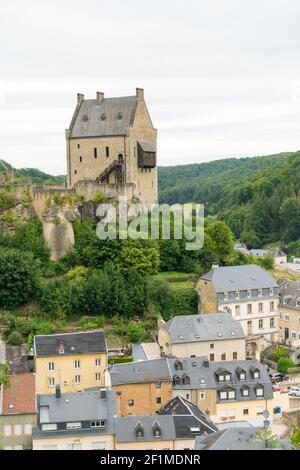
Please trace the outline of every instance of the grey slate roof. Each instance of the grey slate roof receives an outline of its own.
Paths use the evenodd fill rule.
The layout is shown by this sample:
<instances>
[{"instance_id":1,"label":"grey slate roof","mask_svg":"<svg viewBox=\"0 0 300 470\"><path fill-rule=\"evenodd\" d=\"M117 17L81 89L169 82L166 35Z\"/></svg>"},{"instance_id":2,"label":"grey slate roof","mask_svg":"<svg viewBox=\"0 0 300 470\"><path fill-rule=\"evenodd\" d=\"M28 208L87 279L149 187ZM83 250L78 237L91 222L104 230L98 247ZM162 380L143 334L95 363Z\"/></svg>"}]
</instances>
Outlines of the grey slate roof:
<instances>
[{"instance_id":1,"label":"grey slate roof","mask_svg":"<svg viewBox=\"0 0 300 470\"><path fill-rule=\"evenodd\" d=\"M131 442L142 442L156 440L154 441L173 440L176 438L175 428L172 416L152 416L149 415L145 416L135 416L119 417L115 418L115 423L116 441L120 443ZM153 432L153 426L157 423L161 430L161 437L154 437ZM137 437L135 431L138 424L142 426L144 433L144 437Z\"/></svg>"},{"instance_id":2,"label":"grey slate roof","mask_svg":"<svg viewBox=\"0 0 300 470\"><path fill-rule=\"evenodd\" d=\"M230 428L222 430L210 435L206 436L197 436L196 439L195 449L198 450L262 450L266 449L265 444L261 441L257 439L256 434L256 430L249 428L242 427L240 428Z\"/></svg>"},{"instance_id":3,"label":"grey slate roof","mask_svg":"<svg viewBox=\"0 0 300 470\"><path fill-rule=\"evenodd\" d=\"M269 399L273 397L272 386L268 372L265 366L256 360L243 360L212 362L208 362L206 357L196 358L188 358L168 359L173 378L177 375L180 379L185 373L190 379L190 384L184 384L182 383L178 384L173 383L173 390L212 389L220 390L227 386L236 390L236 399L226 401L238 401L263 399ZM231 380L222 383L218 382L216 372L222 368L231 374ZM255 389L258 384L264 386L264 397L256 397ZM255 368L260 370L260 379L253 379L251 371ZM238 373L241 368L246 371L246 380L239 380ZM245 385L249 387L249 397L242 397L242 389ZM179 360L182 364L182 370L176 369L175 364ZM218 395L217 402L226 400L220 400ZM205 368L205 363L209 365Z\"/></svg>"},{"instance_id":4,"label":"grey slate roof","mask_svg":"<svg viewBox=\"0 0 300 470\"><path fill-rule=\"evenodd\" d=\"M268 254L269 254L269 250L263 249L252 249L251 248L250 253L252 256L256 256L260 257L265 256Z\"/></svg>"},{"instance_id":5,"label":"grey slate roof","mask_svg":"<svg viewBox=\"0 0 300 470\"><path fill-rule=\"evenodd\" d=\"M156 150L154 145L151 141L145 140L138 140L138 142L140 145L143 151L148 152L155 152Z\"/></svg>"},{"instance_id":6,"label":"grey slate roof","mask_svg":"<svg viewBox=\"0 0 300 470\"><path fill-rule=\"evenodd\" d=\"M171 374L168 362L166 358L161 358L159 359L147 360L121 364L112 365L107 369L110 374L111 382L112 385L116 385L130 383L146 383L163 381L167 380L171 380Z\"/></svg>"},{"instance_id":7,"label":"grey slate roof","mask_svg":"<svg viewBox=\"0 0 300 470\"><path fill-rule=\"evenodd\" d=\"M100 103L95 99L82 100L74 124L72 123L70 127L70 138L111 136L126 135L126 130L127 126L131 125L133 121L137 100L137 96L124 97L104 98Z\"/></svg>"},{"instance_id":8,"label":"grey slate roof","mask_svg":"<svg viewBox=\"0 0 300 470\"><path fill-rule=\"evenodd\" d=\"M166 323L161 325L162 329L166 330L169 335L171 344L178 343L196 342L205 341L213 341L231 339L245 338L245 334L241 326L240 322L233 318L232 315L226 312L219 312L221 313L209 314L210 315L203 314L180 316L175 316Z\"/></svg>"},{"instance_id":9,"label":"grey slate roof","mask_svg":"<svg viewBox=\"0 0 300 470\"><path fill-rule=\"evenodd\" d=\"M211 281L217 293L220 293L226 291L231 292L229 291L276 287L278 287L273 277L268 273L258 266L254 265L241 265L243 266L238 266L216 267L201 277L202 279Z\"/></svg>"},{"instance_id":10,"label":"grey slate roof","mask_svg":"<svg viewBox=\"0 0 300 470\"><path fill-rule=\"evenodd\" d=\"M34 349L36 357L41 357L65 355L92 354L97 353L107 353L107 347L104 332L100 330L86 332L48 335L35 336L34 341ZM63 342L64 348L64 354L59 354L59 344Z\"/></svg>"},{"instance_id":11,"label":"grey slate roof","mask_svg":"<svg viewBox=\"0 0 300 470\"><path fill-rule=\"evenodd\" d=\"M298 300L300 304L300 281L292 281L285 279L280 281L279 288L279 306L295 310L300 311L300 305L296 305Z\"/></svg>"}]
</instances>

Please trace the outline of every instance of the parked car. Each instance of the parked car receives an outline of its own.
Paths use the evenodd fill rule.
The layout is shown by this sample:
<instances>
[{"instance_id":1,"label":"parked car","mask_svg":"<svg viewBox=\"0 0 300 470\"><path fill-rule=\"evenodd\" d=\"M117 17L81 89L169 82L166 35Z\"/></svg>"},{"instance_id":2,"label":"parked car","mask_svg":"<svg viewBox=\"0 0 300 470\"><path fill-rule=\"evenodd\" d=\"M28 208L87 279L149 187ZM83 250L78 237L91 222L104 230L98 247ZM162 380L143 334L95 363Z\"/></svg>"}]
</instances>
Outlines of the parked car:
<instances>
[{"instance_id":1,"label":"parked car","mask_svg":"<svg viewBox=\"0 0 300 470\"><path fill-rule=\"evenodd\" d=\"M300 388L298 387L291 387L289 390L288 394L291 396L295 396L300 397Z\"/></svg>"},{"instance_id":2,"label":"parked car","mask_svg":"<svg viewBox=\"0 0 300 470\"><path fill-rule=\"evenodd\" d=\"M288 375L283 373L277 372L269 375L273 383L280 382L288 379Z\"/></svg>"}]
</instances>

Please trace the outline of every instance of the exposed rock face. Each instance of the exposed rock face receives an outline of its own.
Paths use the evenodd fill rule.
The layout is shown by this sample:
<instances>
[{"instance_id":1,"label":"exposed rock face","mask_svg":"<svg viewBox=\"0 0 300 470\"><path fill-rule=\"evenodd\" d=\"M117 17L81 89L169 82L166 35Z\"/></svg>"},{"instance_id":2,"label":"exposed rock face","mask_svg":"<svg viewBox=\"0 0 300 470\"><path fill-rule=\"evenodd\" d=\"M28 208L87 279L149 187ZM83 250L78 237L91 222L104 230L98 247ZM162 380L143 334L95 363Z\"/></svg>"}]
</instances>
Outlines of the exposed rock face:
<instances>
[{"instance_id":1,"label":"exposed rock face","mask_svg":"<svg viewBox=\"0 0 300 470\"><path fill-rule=\"evenodd\" d=\"M29 203L18 202L16 206L5 210L0 210L0 232L14 233L16 228L17 224L23 223L27 223L35 218L35 213L33 208Z\"/></svg>"}]
</instances>

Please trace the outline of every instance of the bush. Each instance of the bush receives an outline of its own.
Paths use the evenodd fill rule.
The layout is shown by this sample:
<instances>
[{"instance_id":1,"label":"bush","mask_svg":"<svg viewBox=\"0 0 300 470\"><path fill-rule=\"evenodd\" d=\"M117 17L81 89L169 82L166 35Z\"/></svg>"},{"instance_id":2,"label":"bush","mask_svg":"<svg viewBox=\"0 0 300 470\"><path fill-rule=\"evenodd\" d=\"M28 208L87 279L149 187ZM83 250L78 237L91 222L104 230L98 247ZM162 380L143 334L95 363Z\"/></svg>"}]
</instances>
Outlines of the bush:
<instances>
[{"instance_id":1,"label":"bush","mask_svg":"<svg viewBox=\"0 0 300 470\"><path fill-rule=\"evenodd\" d=\"M132 322L130 322L127 326L125 330L125 333L127 338L131 343L135 343L140 342L144 339L145 335L145 332L143 327L139 324Z\"/></svg>"},{"instance_id":2,"label":"bush","mask_svg":"<svg viewBox=\"0 0 300 470\"><path fill-rule=\"evenodd\" d=\"M274 362L278 362L280 358L285 357L289 357L289 354L287 350L279 347L276 347L273 352L267 357L268 359Z\"/></svg>"},{"instance_id":3,"label":"bush","mask_svg":"<svg viewBox=\"0 0 300 470\"><path fill-rule=\"evenodd\" d=\"M294 364L292 360L288 357L282 357L278 360L277 364L277 368L278 372L285 373L287 373L288 369L294 366Z\"/></svg>"},{"instance_id":4,"label":"bush","mask_svg":"<svg viewBox=\"0 0 300 470\"><path fill-rule=\"evenodd\" d=\"M109 358L108 363L114 365L112 364L117 364L128 363L133 361L133 357L132 356L128 356L126 357L121 357Z\"/></svg>"},{"instance_id":5,"label":"bush","mask_svg":"<svg viewBox=\"0 0 300 470\"><path fill-rule=\"evenodd\" d=\"M12 332L8 337L6 343L12 346L18 346L22 344L23 344L23 338L21 334L19 332L15 331L16 332Z\"/></svg>"},{"instance_id":6,"label":"bush","mask_svg":"<svg viewBox=\"0 0 300 470\"><path fill-rule=\"evenodd\" d=\"M14 207L15 205L15 197L9 188L3 188L5 189L0 189L0 209L2 209L6 210Z\"/></svg>"}]
</instances>

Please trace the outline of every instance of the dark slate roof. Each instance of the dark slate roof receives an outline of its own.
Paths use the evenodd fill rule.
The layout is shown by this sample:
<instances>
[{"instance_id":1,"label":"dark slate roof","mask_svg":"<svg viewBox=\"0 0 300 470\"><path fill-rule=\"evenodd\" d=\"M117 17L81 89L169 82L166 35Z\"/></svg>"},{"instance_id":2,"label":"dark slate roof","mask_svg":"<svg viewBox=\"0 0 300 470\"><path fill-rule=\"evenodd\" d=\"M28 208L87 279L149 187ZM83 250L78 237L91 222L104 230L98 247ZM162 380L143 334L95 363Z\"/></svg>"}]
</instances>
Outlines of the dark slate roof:
<instances>
[{"instance_id":1,"label":"dark slate roof","mask_svg":"<svg viewBox=\"0 0 300 470\"><path fill-rule=\"evenodd\" d=\"M159 412L160 415L172 415L174 419L175 430L177 438L187 438L188 436L192 437L198 434L208 434L217 431L218 429L208 417L198 407L182 397L176 396L166 405Z\"/></svg>"},{"instance_id":2,"label":"dark slate roof","mask_svg":"<svg viewBox=\"0 0 300 470\"><path fill-rule=\"evenodd\" d=\"M48 335L35 336L34 341L34 349L36 357L59 356L59 346L62 342L64 346L64 355L92 354L97 353L107 353L107 347L104 333L101 329L95 331Z\"/></svg>"},{"instance_id":3,"label":"dark slate roof","mask_svg":"<svg viewBox=\"0 0 300 470\"><path fill-rule=\"evenodd\" d=\"M267 399L271 399L273 396L271 381L266 367L257 360L242 360L215 362L208 362L206 357L196 358L189 358L168 359L172 375L172 377L177 376L180 378L185 374L190 378L190 383L186 385L182 383L178 384L173 383L173 390L212 389L220 390L227 386L236 390L236 399L227 401L235 401ZM231 381L222 382L218 382L217 377L217 373L219 369L225 370L231 374ZM256 397L255 387L261 384L264 388L264 397ZM250 371L258 368L260 372L260 379L254 379ZM249 388L249 397L243 397L241 390L246 384ZM240 369L246 370L246 380L240 380L238 374ZM184 367L180 370L175 370L175 362L179 360ZM221 401L217 395L217 402ZM205 363L209 365L205 368Z\"/></svg>"},{"instance_id":4,"label":"dark slate roof","mask_svg":"<svg viewBox=\"0 0 300 470\"><path fill-rule=\"evenodd\" d=\"M197 436L196 439L195 449L198 450L262 450L266 449L265 445L262 441L257 439L256 430L254 429L242 427L243 428L228 428L206 436Z\"/></svg>"},{"instance_id":5,"label":"dark slate roof","mask_svg":"<svg viewBox=\"0 0 300 470\"><path fill-rule=\"evenodd\" d=\"M287 308L290 308L294 310L300 311L300 282L298 281L292 281L285 279L280 283L279 288L279 306ZM299 303L297 306L297 300Z\"/></svg>"},{"instance_id":6,"label":"dark slate roof","mask_svg":"<svg viewBox=\"0 0 300 470\"><path fill-rule=\"evenodd\" d=\"M33 372L33 359L28 357L27 347L25 343L24 345L15 346L5 345L5 359L10 368L9 370L9 374L17 374L29 372Z\"/></svg>"},{"instance_id":7,"label":"dark slate roof","mask_svg":"<svg viewBox=\"0 0 300 470\"><path fill-rule=\"evenodd\" d=\"M135 416L119 417L115 418L115 424L116 442L122 443L131 442L159 441L170 440L174 440L176 437L175 428L172 416L152 416L148 415L146 416ZM161 430L161 437L154 437L153 428L157 424ZM136 437L136 427L140 425L143 429L144 437Z\"/></svg>"},{"instance_id":8,"label":"dark slate roof","mask_svg":"<svg viewBox=\"0 0 300 470\"><path fill-rule=\"evenodd\" d=\"M166 358L157 359L112 365L107 369L110 374L111 382L112 385L116 385L130 383L143 383L156 382L168 380L171 380L171 374L168 362Z\"/></svg>"},{"instance_id":9,"label":"dark slate roof","mask_svg":"<svg viewBox=\"0 0 300 470\"><path fill-rule=\"evenodd\" d=\"M138 142L140 145L143 151L148 152L155 152L156 150L155 146L154 145L151 141L145 140L138 140Z\"/></svg>"},{"instance_id":10,"label":"dark slate roof","mask_svg":"<svg viewBox=\"0 0 300 470\"><path fill-rule=\"evenodd\" d=\"M70 129L70 137L73 138L92 137L111 136L126 135L126 128L133 123L137 100L136 96L104 98L99 102L95 99L91 99L83 100L80 105L74 120L71 124Z\"/></svg>"},{"instance_id":11,"label":"dark slate roof","mask_svg":"<svg viewBox=\"0 0 300 470\"><path fill-rule=\"evenodd\" d=\"M202 279L211 281L217 293L220 293L225 291L229 292L237 290L241 290L278 287L273 277L268 273L258 266L254 265L244 265L238 266L217 267L212 269L200 278Z\"/></svg>"},{"instance_id":12,"label":"dark slate roof","mask_svg":"<svg viewBox=\"0 0 300 470\"><path fill-rule=\"evenodd\" d=\"M222 340L232 339L245 338L245 334L241 326L240 322L233 318L231 314L223 312L209 315L202 314L181 316L176 316L164 324L161 325L162 329L166 330L170 337L170 344L179 343Z\"/></svg>"}]
</instances>

